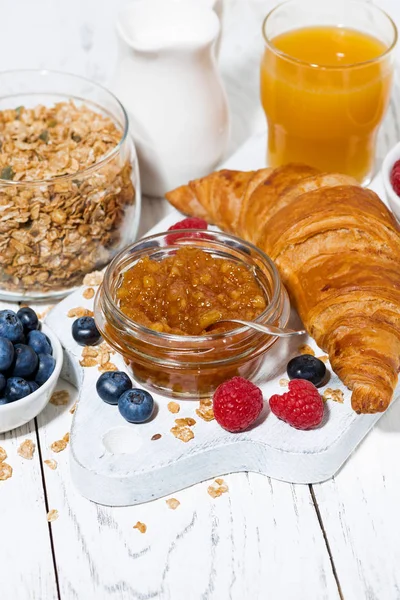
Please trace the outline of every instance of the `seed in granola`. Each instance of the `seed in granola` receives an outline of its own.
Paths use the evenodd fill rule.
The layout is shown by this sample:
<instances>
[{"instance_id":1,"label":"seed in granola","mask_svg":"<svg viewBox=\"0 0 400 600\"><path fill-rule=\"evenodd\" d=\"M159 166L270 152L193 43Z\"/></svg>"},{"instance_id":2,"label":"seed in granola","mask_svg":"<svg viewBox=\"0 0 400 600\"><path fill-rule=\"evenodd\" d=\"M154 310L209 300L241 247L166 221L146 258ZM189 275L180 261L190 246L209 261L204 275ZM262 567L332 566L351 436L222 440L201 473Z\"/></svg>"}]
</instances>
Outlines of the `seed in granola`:
<instances>
[{"instance_id":1,"label":"seed in granola","mask_svg":"<svg viewBox=\"0 0 400 600\"><path fill-rule=\"evenodd\" d=\"M194 438L194 434L192 430L187 426L176 426L170 429L171 433L178 439L186 443L190 441L190 440Z\"/></svg>"},{"instance_id":2,"label":"seed in granola","mask_svg":"<svg viewBox=\"0 0 400 600\"><path fill-rule=\"evenodd\" d=\"M184 418L181 418L175 419L175 422L178 427L190 426L188 427L190 427L195 425L196 423L195 419L188 417Z\"/></svg>"},{"instance_id":3,"label":"seed in granola","mask_svg":"<svg viewBox=\"0 0 400 600\"><path fill-rule=\"evenodd\" d=\"M47 459L43 461L51 470L55 470L57 467L57 461L56 461L53 459Z\"/></svg>"},{"instance_id":4,"label":"seed in granola","mask_svg":"<svg viewBox=\"0 0 400 600\"><path fill-rule=\"evenodd\" d=\"M65 390L60 390L53 393L50 399L50 403L56 406L60 406L68 404L70 400L70 395L69 391Z\"/></svg>"},{"instance_id":5,"label":"seed in granola","mask_svg":"<svg viewBox=\"0 0 400 600\"><path fill-rule=\"evenodd\" d=\"M279 381L279 385L282 387L288 387L289 383L289 380L285 378L281 378Z\"/></svg>"},{"instance_id":6,"label":"seed in granola","mask_svg":"<svg viewBox=\"0 0 400 600\"><path fill-rule=\"evenodd\" d=\"M147 530L147 526L143 523L139 521L133 527L134 529L138 529L143 535Z\"/></svg>"},{"instance_id":7,"label":"seed in granola","mask_svg":"<svg viewBox=\"0 0 400 600\"><path fill-rule=\"evenodd\" d=\"M162 435L160 434L155 434L151 437L151 441L155 441L161 439Z\"/></svg>"},{"instance_id":8,"label":"seed in granola","mask_svg":"<svg viewBox=\"0 0 400 600\"><path fill-rule=\"evenodd\" d=\"M63 439L59 440L58 440L52 443L50 447L52 451L57 453L63 451L67 446L67 442Z\"/></svg>"},{"instance_id":9,"label":"seed in granola","mask_svg":"<svg viewBox=\"0 0 400 600\"><path fill-rule=\"evenodd\" d=\"M93 311L90 310L84 307L77 307L69 310L66 316L70 318L79 317L77 318L86 316L93 317L94 315Z\"/></svg>"},{"instance_id":10,"label":"seed in granola","mask_svg":"<svg viewBox=\"0 0 400 600\"><path fill-rule=\"evenodd\" d=\"M13 180L15 175L15 173L12 168L11 166L7 166L3 168L2 169L0 173L0 179L7 180Z\"/></svg>"},{"instance_id":11,"label":"seed in granola","mask_svg":"<svg viewBox=\"0 0 400 600\"><path fill-rule=\"evenodd\" d=\"M298 352L301 354L308 354L314 356L315 356L315 352L314 351L309 345L305 344L303 344L298 348Z\"/></svg>"},{"instance_id":12,"label":"seed in granola","mask_svg":"<svg viewBox=\"0 0 400 600\"><path fill-rule=\"evenodd\" d=\"M51 509L47 514L47 520L48 522L52 522L58 519L59 515L58 510L54 509Z\"/></svg>"},{"instance_id":13,"label":"seed in granola","mask_svg":"<svg viewBox=\"0 0 400 600\"><path fill-rule=\"evenodd\" d=\"M30 460L33 458L34 453L35 449L35 445L31 440L27 439L26 440L20 444L20 445L17 450L17 453L23 458Z\"/></svg>"},{"instance_id":14,"label":"seed in granola","mask_svg":"<svg viewBox=\"0 0 400 600\"><path fill-rule=\"evenodd\" d=\"M0 447L0 463L7 459L7 454L4 448Z\"/></svg>"},{"instance_id":15,"label":"seed in granola","mask_svg":"<svg viewBox=\"0 0 400 600\"><path fill-rule=\"evenodd\" d=\"M225 493L229 491L229 487L228 486L224 481L223 479L216 479L214 483L209 486L207 490L209 495L214 498L220 497L223 493Z\"/></svg>"},{"instance_id":16,"label":"seed in granola","mask_svg":"<svg viewBox=\"0 0 400 600\"><path fill-rule=\"evenodd\" d=\"M39 136L39 138L47 144L49 140L49 134L48 130L43 130Z\"/></svg>"},{"instance_id":17,"label":"seed in granola","mask_svg":"<svg viewBox=\"0 0 400 600\"><path fill-rule=\"evenodd\" d=\"M176 402L172 401L168 403L167 407L169 411L170 412L174 414L179 413L180 409L180 405Z\"/></svg>"},{"instance_id":18,"label":"seed in granola","mask_svg":"<svg viewBox=\"0 0 400 600\"><path fill-rule=\"evenodd\" d=\"M70 434L68 431L63 437L62 439L67 443L69 443L70 439Z\"/></svg>"},{"instance_id":19,"label":"seed in granola","mask_svg":"<svg viewBox=\"0 0 400 600\"><path fill-rule=\"evenodd\" d=\"M198 416L205 421L209 422L210 421L214 420L214 415L212 401L212 400L207 398L205 399L201 399L200 402L199 408L195 411Z\"/></svg>"},{"instance_id":20,"label":"seed in granola","mask_svg":"<svg viewBox=\"0 0 400 600\"><path fill-rule=\"evenodd\" d=\"M340 403L344 403L344 395L342 391L343 390L337 389L335 390L331 388L327 388L323 393L322 396L324 401L332 400L333 401Z\"/></svg>"},{"instance_id":21,"label":"seed in granola","mask_svg":"<svg viewBox=\"0 0 400 600\"><path fill-rule=\"evenodd\" d=\"M91 287L87 287L83 292L83 297L88 300L93 298L95 293L94 289Z\"/></svg>"},{"instance_id":22,"label":"seed in granola","mask_svg":"<svg viewBox=\"0 0 400 600\"><path fill-rule=\"evenodd\" d=\"M166 500L166 503L170 509L175 510L177 509L180 504L179 500L178 500L175 498L171 498Z\"/></svg>"},{"instance_id":23,"label":"seed in granola","mask_svg":"<svg viewBox=\"0 0 400 600\"><path fill-rule=\"evenodd\" d=\"M0 462L0 480L2 481L6 480L12 476L13 470L11 466L4 462Z\"/></svg>"}]
</instances>

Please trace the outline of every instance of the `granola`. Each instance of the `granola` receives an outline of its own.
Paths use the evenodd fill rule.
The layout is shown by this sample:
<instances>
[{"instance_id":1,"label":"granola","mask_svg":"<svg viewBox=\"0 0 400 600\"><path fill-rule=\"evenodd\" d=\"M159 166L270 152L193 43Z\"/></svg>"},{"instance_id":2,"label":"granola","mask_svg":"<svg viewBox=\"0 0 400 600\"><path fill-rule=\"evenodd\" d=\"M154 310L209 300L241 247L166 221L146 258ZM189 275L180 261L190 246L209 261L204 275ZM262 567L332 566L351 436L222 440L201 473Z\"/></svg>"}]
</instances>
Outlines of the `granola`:
<instances>
[{"instance_id":1,"label":"granola","mask_svg":"<svg viewBox=\"0 0 400 600\"><path fill-rule=\"evenodd\" d=\"M138 529L143 535L146 532L147 528L147 526L143 523L139 521L133 527L134 529Z\"/></svg>"},{"instance_id":2,"label":"granola","mask_svg":"<svg viewBox=\"0 0 400 600\"><path fill-rule=\"evenodd\" d=\"M156 434L155 434L151 437L151 441L155 441L161 439L162 435L158 433Z\"/></svg>"},{"instance_id":3,"label":"granola","mask_svg":"<svg viewBox=\"0 0 400 600\"><path fill-rule=\"evenodd\" d=\"M67 314L67 317L72 318L79 317L83 317L87 316L92 317L94 316L94 312L84 307L77 307L69 310Z\"/></svg>"},{"instance_id":4,"label":"granola","mask_svg":"<svg viewBox=\"0 0 400 600\"><path fill-rule=\"evenodd\" d=\"M11 466L4 462L0 462L0 480L2 481L6 480L12 476L13 470Z\"/></svg>"},{"instance_id":5,"label":"granola","mask_svg":"<svg viewBox=\"0 0 400 600\"><path fill-rule=\"evenodd\" d=\"M229 487L228 486L224 481L223 479L217 478L214 483L209 486L208 485L207 491L210 496L214 498L220 497L223 493L225 493L229 491Z\"/></svg>"},{"instance_id":6,"label":"granola","mask_svg":"<svg viewBox=\"0 0 400 600\"><path fill-rule=\"evenodd\" d=\"M168 403L167 407L170 413L171 412L173 414L179 413L180 409L180 405L176 402L172 401Z\"/></svg>"},{"instance_id":7,"label":"granola","mask_svg":"<svg viewBox=\"0 0 400 600\"><path fill-rule=\"evenodd\" d=\"M93 298L95 293L94 289L91 287L89 287L84 290L82 295L83 295L84 298L89 300Z\"/></svg>"},{"instance_id":8,"label":"granola","mask_svg":"<svg viewBox=\"0 0 400 600\"><path fill-rule=\"evenodd\" d=\"M5 289L46 291L65 288L80 284L87 273L104 266L126 241L121 236L123 221L135 202L135 192L131 179L131 166L128 158L122 157L120 152L111 153L121 141L122 131L110 118L94 111L84 105L77 106L71 101L58 103L51 107L41 106L4 110L0 111L0 278Z\"/></svg>"},{"instance_id":9,"label":"granola","mask_svg":"<svg viewBox=\"0 0 400 600\"><path fill-rule=\"evenodd\" d=\"M215 419L214 415L212 401L211 399L201 399L200 402L199 408L195 411L198 416L205 421L211 421Z\"/></svg>"},{"instance_id":10,"label":"granola","mask_svg":"<svg viewBox=\"0 0 400 600\"><path fill-rule=\"evenodd\" d=\"M52 451L58 453L64 450L67 446L67 441L63 439L59 440L58 440L52 443L50 447Z\"/></svg>"},{"instance_id":11,"label":"granola","mask_svg":"<svg viewBox=\"0 0 400 600\"><path fill-rule=\"evenodd\" d=\"M55 470L57 467L57 461L56 461L53 459L46 459L45 461L44 459L44 464L46 464L51 470Z\"/></svg>"},{"instance_id":12,"label":"granola","mask_svg":"<svg viewBox=\"0 0 400 600\"><path fill-rule=\"evenodd\" d=\"M47 514L47 520L48 522L52 522L58 519L59 515L58 510L54 509L51 509Z\"/></svg>"},{"instance_id":13,"label":"granola","mask_svg":"<svg viewBox=\"0 0 400 600\"><path fill-rule=\"evenodd\" d=\"M5 448L0 447L0 463L7 459L7 452L3 449Z\"/></svg>"},{"instance_id":14,"label":"granola","mask_svg":"<svg viewBox=\"0 0 400 600\"><path fill-rule=\"evenodd\" d=\"M338 389L327 388L323 393L322 397L324 401L331 400L340 403L344 403L344 396L342 390Z\"/></svg>"},{"instance_id":15,"label":"granola","mask_svg":"<svg viewBox=\"0 0 400 600\"><path fill-rule=\"evenodd\" d=\"M289 383L289 380L285 378L281 378L279 381L279 385L282 387L288 387Z\"/></svg>"},{"instance_id":16,"label":"granola","mask_svg":"<svg viewBox=\"0 0 400 600\"><path fill-rule=\"evenodd\" d=\"M35 445L31 440L27 439L23 441L19 447L18 446L17 452L21 457L26 459L31 460L33 457L35 449Z\"/></svg>"},{"instance_id":17,"label":"granola","mask_svg":"<svg viewBox=\"0 0 400 600\"><path fill-rule=\"evenodd\" d=\"M190 441L190 440L194 438L194 434L192 430L187 426L182 427L180 426L176 426L170 429L171 433L178 439L186 443Z\"/></svg>"},{"instance_id":18,"label":"granola","mask_svg":"<svg viewBox=\"0 0 400 600\"><path fill-rule=\"evenodd\" d=\"M166 502L167 505L170 509L175 510L179 507L180 503L176 498L169 498L171 499L167 499Z\"/></svg>"},{"instance_id":19,"label":"granola","mask_svg":"<svg viewBox=\"0 0 400 600\"><path fill-rule=\"evenodd\" d=\"M60 390L53 393L50 399L50 403L56 406L60 406L68 404L68 403L70 399L70 395L68 391L66 390Z\"/></svg>"},{"instance_id":20,"label":"granola","mask_svg":"<svg viewBox=\"0 0 400 600\"><path fill-rule=\"evenodd\" d=\"M101 284L103 280L105 274L101 271L93 271L93 272L86 274L83 280L83 284L89 286L97 286Z\"/></svg>"},{"instance_id":21,"label":"granola","mask_svg":"<svg viewBox=\"0 0 400 600\"><path fill-rule=\"evenodd\" d=\"M178 427L190 426L188 427L190 427L195 425L196 423L195 419L188 417L184 418L179 418L175 419L175 422Z\"/></svg>"}]
</instances>

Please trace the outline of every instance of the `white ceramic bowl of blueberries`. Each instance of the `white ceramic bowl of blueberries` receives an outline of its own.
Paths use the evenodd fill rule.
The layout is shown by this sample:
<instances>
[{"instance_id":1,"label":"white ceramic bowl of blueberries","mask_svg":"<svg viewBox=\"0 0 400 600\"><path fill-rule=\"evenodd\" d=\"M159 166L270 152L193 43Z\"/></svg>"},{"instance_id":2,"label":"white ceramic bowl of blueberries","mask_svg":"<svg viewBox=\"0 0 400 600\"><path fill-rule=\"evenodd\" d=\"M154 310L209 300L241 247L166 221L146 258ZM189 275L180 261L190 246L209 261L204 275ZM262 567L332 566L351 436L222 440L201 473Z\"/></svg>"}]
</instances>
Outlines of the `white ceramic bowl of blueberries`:
<instances>
[{"instance_id":1,"label":"white ceramic bowl of blueberries","mask_svg":"<svg viewBox=\"0 0 400 600\"><path fill-rule=\"evenodd\" d=\"M0 311L0 432L5 432L18 427L28 422L39 414L48 403L56 385L63 364L63 353L61 345L54 333L45 325L39 323L36 313L31 308L23 307L16 313L8 309Z\"/></svg>"}]
</instances>

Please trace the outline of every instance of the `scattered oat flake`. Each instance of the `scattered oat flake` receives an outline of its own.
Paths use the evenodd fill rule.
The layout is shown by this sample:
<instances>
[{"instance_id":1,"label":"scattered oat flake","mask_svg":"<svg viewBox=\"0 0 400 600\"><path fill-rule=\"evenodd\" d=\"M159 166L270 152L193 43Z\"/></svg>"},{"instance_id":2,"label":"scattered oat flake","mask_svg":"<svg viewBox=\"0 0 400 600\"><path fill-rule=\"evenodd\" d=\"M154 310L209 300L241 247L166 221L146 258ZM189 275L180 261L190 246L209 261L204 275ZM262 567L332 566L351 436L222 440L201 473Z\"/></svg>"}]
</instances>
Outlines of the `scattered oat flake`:
<instances>
[{"instance_id":1,"label":"scattered oat flake","mask_svg":"<svg viewBox=\"0 0 400 600\"><path fill-rule=\"evenodd\" d=\"M52 470L56 470L57 466L57 461L56 461L53 459L47 459L43 462Z\"/></svg>"},{"instance_id":2,"label":"scattered oat flake","mask_svg":"<svg viewBox=\"0 0 400 600\"><path fill-rule=\"evenodd\" d=\"M97 366L97 359L92 357L85 357L79 361L79 364L83 367L92 367Z\"/></svg>"},{"instance_id":3,"label":"scattered oat flake","mask_svg":"<svg viewBox=\"0 0 400 600\"><path fill-rule=\"evenodd\" d=\"M98 369L101 372L117 371L118 369L115 364L114 364L110 362L106 362L105 364L99 366Z\"/></svg>"},{"instance_id":4,"label":"scattered oat flake","mask_svg":"<svg viewBox=\"0 0 400 600\"><path fill-rule=\"evenodd\" d=\"M58 440L52 443L50 447L52 451L57 453L63 451L67 446L67 442L63 439L59 440Z\"/></svg>"},{"instance_id":5,"label":"scattered oat flake","mask_svg":"<svg viewBox=\"0 0 400 600\"><path fill-rule=\"evenodd\" d=\"M175 419L175 422L178 427L182 427L187 426L191 427L195 425L196 423L195 419L188 417L184 418L181 418Z\"/></svg>"},{"instance_id":6,"label":"scattered oat flake","mask_svg":"<svg viewBox=\"0 0 400 600\"><path fill-rule=\"evenodd\" d=\"M70 439L70 433L68 432L63 436L63 440L67 443L69 443Z\"/></svg>"},{"instance_id":7,"label":"scattered oat flake","mask_svg":"<svg viewBox=\"0 0 400 600\"><path fill-rule=\"evenodd\" d=\"M77 406L77 402L75 402L71 408L69 412L73 415L75 413Z\"/></svg>"},{"instance_id":8,"label":"scattered oat flake","mask_svg":"<svg viewBox=\"0 0 400 600\"><path fill-rule=\"evenodd\" d=\"M302 344L298 349L299 353L302 354L308 354L314 356L315 356L315 352L314 351L309 345L305 344Z\"/></svg>"},{"instance_id":9,"label":"scattered oat flake","mask_svg":"<svg viewBox=\"0 0 400 600\"><path fill-rule=\"evenodd\" d=\"M138 529L143 535L147 530L147 526L143 523L139 521L133 527L134 529Z\"/></svg>"},{"instance_id":10,"label":"scattered oat flake","mask_svg":"<svg viewBox=\"0 0 400 600\"><path fill-rule=\"evenodd\" d=\"M279 381L279 385L282 387L288 387L289 383L289 380L285 378L281 378Z\"/></svg>"},{"instance_id":11,"label":"scattered oat flake","mask_svg":"<svg viewBox=\"0 0 400 600\"><path fill-rule=\"evenodd\" d=\"M4 462L0 462L0 480L2 481L6 480L12 476L13 470L11 466Z\"/></svg>"},{"instance_id":12,"label":"scattered oat flake","mask_svg":"<svg viewBox=\"0 0 400 600\"><path fill-rule=\"evenodd\" d=\"M60 390L53 393L50 399L50 403L56 406L60 406L68 404L68 403L70 399L70 395L69 391L65 390Z\"/></svg>"},{"instance_id":13,"label":"scattered oat flake","mask_svg":"<svg viewBox=\"0 0 400 600\"><path fill-rule=\"evenodd\" d=\"M89 300L93 298L95 293L94 289L91 287L87 287L83 292L83 296L84 298Z\"/></svg>"},{"instance_id":14,"label":"scattered oat flake","mask_svg":"<svg viewBox=\"0 0 400 600\"><path fill-rule=\"evenodd\" d=\"M99 351L97 348L90 346L85 346L82 350L82 358L86 357L90 357L97 358L98 356Z\"/></svg>"},{"instance_id":15,"label":"scattered oat flake","mask_svg":"<svg viewBox=\"0 0 400 600\"><path fill-rule=\"evenodd\" d=\"M27 439L26 438L17 449L17 453L23 458L30 460L32 459L35 451L35 445L31 440Z\"/></svg>"},{"instance_id":16,"label":"scattered oat flake","mask_svg":"<svg viewBox=\"0 0 400 600\"><path fill-rule=\"evenodd\" d=\"M93 317L94 315L93 311L90 310L84 307L75 307L77 308L73 308L68 311L67 316L71 318L88 316Z\"/></svg>"},{"instance_id":17,"label":"scattered oat flake","mask_svg":"<svg viewBox=\"0 0 400 600\"><path fill-rule=\"evenodd\" d=\"M156 434L155 434L151 437L151 441L155 441L161 439L162 435L158 433Z\"/></svg>"},{"instance_id":18,"label":"scattered oat flake","mask_svg":"<svg viewBox=\"0 0 400 600\"><path fill-rule=\"evenodd\" d=\"M172 401L168 403L167 407L170 413L171 412L173 414L179 413L180 409L180 405L177 403L173 401Z\"/></svg>"},{"instance_id":19,"label":"scattered oat flake","mask_svg":"<svg viewBox=\"0 0 400 600\"><path fill-rule=\"evenodd\" d=\"M324 401L331 400L340 403L344 403L344 396L342 390L338 389L335 390L331 388L327 388L323 393L323 397Z\"/></svg>"},{"instance_id":20,"label":"scattered oat flake","mask_svg":"<svg viewBox=\"0 0 400 600\"><path fill-rule=\"evenodd\" d=\"M103 280L104 276L104 273L100 271L94 271L90 273L89 273L84 277L83 284L86 286L96 286L101 284Z\"/></svg>"},{"instance_id":21,"label":"scattered oat flake","mask_svg":"<svg viewBox=\"0 0 400 600\"><path fill-rule=\"evenodd\" d=\"M180 504L179 500L178 500L175 498L171 498L166 500L166 503L170 509L175 510L177 509Z\"/></svg>"},{"instance_id":22,"label":"scattered oat flake","mask_svg":"<svg viewBox=\"0 0 400 600\"><path fill-rule=\"evenodd\" d=\"M48 522L52 522L58 519L59 515L58 510L54 509L51 509L47 514L47 520Z\"/></svg>"},{"instance_id":23,"label":"scattered oat flake","mask_svg":"<svg viewBox=\"0 0 400 600\"><path fill-rule=\"evenodd\" d=\"M318 359L325 363L327 363L329 360L329 356L325 355L318 357Z\"/></svg>"},{"instance_id":24,"label":"scattered oat flake","mask_svg":"<svg viewBox=\"0 0 400 600\"><path fill-rule=\"evenodd\" d=\"M186 443L190 441L190 440L194 438L194 434L192 430L187 426L182 427L180 426L175 426L170 430L173 435L178 439Z\"/></svg>"},{"instance_id":25,"label":"scattered oat flake","mask_svg":"<svg viewBox=\"0 0 400 600\"><path fill-rule=\"evenodd\" d=\"M195 411L198 416L205 421L209 422L215 419L213 409L212 400L207 398L208 399L204 399L200 400L200 404L198 409Z\"/></svg>"},{"instance_id":26,"label":"scattered oat flake","mask_svg":"<svg viewBox=\"0 0 400 600\"><path fill-rule=\"evenodd\" d=\"M215 498L219 497L224 493L228 492L229 488L227 484L221 479L217 479L212 485L208 486L207 492L211 497Z\"/></svg>"},{"instance_id":27,"label":"scattered oat flake","mask_svg":"<svg viewBox=\"0 0 400 600\"><path fill-rule=\"evenodd\" d=\"M5 448L0 447L0 463L7 459L7 452L3 449Z\"/></svg>"}]
</instances>

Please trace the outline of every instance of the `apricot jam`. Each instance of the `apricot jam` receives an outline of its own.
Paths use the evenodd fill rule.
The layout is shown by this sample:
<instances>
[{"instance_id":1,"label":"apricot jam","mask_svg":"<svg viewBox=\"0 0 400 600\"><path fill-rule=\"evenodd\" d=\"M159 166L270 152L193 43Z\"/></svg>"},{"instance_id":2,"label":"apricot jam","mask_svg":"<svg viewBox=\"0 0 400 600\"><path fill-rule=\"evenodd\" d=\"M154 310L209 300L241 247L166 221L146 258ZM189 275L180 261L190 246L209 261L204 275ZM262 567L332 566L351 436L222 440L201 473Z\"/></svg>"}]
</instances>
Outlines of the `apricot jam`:
<instances>
[{"instance_id":1,"label":"apricot jam","mask_svg":"<svg viewBox=\"0 0 400 600\"><path fill-rule=\"evenodd\" d=\"M206 238L186 239L170 244L170 232L155 234L124 249L110 264L95 299L95 318L97 326L103 337L113 349L122 355L136 383L165 396L187 399L197 399L211 396L220 383L237 375L260 382L269 374L268 360L263 360L277 339L246 327L212 330L206 336L204 328L222 316L238 316L284 327L288 321L290 304L275 265L261 250L233 236L209 230Z\"/></svg>"},{"instance_id":2,"label":"apricot jam","mask_svg":"<svg viewBox=\"0 0 400 600\"><path fill-rule=\"evenodd\" d=\"M192 247L183 247L174 254L158 261L146 256L138 261L134 266L124 273L121 285L117 292L120 310L135 322L159 332L181 335L203 335L208 333L205 329L220 320L234 318L252 321L266 309L266 302L264 294L251 270L245 265L229 259L218 258L200 249ZM213 332L225 329L217 327L213 328Z\"/></svg>"}]
</instances>

